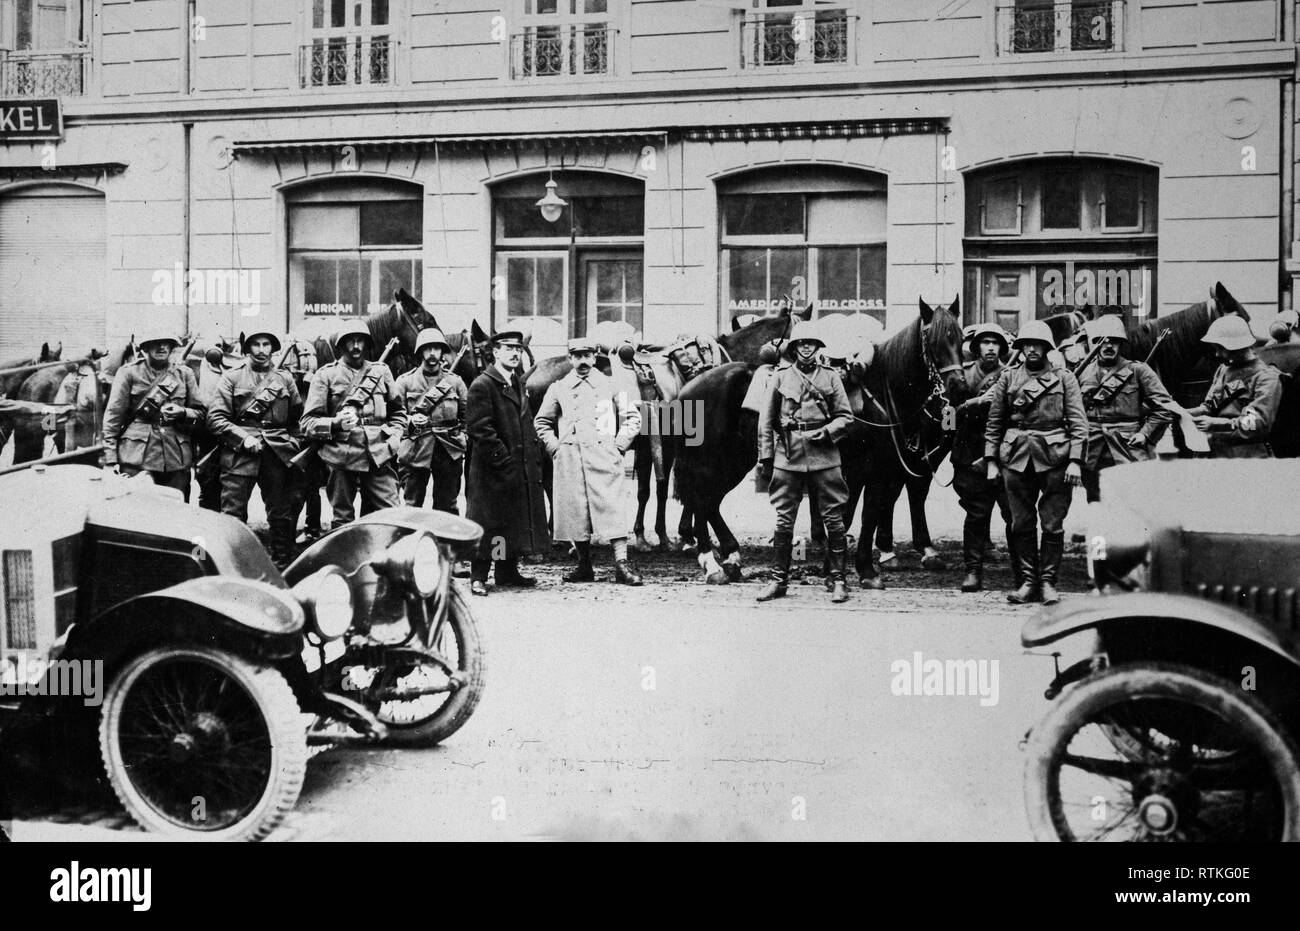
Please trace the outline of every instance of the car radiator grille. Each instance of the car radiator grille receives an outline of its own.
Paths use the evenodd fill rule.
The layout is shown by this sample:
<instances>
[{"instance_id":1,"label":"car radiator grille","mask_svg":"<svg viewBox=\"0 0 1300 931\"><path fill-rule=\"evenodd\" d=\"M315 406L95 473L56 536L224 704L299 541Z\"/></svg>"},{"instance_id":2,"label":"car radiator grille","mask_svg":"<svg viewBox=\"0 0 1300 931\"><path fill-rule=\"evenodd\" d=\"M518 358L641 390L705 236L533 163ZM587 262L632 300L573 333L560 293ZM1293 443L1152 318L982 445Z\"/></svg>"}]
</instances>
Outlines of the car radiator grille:
<instances>
[{"instance_id":1,"label":"car radiator grille","mask_svg":"<svg viewBox=\"0 0 1300 931\"><path fill-rule=\"evenodd\" d=\"M1254 614L1285 632L1300 632L1300 592L1295 588L1283 588L1260 586L1225 585L1201 583L1193 587L1194 593L1209 600L1236 607Z\"/></svg>"},{"instance_id":2,"label":"car radiator grille","mask_svg":"<svg viewBox=\"0 0 1300 931\"><path fill-rule=\"evenodd\" d=\"M36 645L35 598L32 556L31 551L6 550L3 555L3 574L5 598L5 618L8 627L4 632L4 644L11 649L34 649Z\"/></svg>"}]
</instances>

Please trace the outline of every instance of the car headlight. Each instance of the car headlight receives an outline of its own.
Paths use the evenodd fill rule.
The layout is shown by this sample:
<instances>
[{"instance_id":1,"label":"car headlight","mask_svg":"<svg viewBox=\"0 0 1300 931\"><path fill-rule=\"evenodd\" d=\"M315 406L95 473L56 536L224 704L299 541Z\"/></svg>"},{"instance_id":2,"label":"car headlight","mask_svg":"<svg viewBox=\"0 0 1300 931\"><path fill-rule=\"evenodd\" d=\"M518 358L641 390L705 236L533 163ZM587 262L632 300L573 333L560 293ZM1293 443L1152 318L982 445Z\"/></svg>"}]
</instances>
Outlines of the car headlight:
<instances>
[{"instance_id":1,"label":"car headlight","mask_svg":"<svg viewBox=\"0 0 1300 931\"><path fill-rule=\"evenodd\" d=\"M337 639L345 634L352 624L354 610L350 585L340 569L333 565L327 566L308 576L293 587L292 592L303 605L312 628L325 640Z\"/></svg>"},{"instance_id":2,"label":"car headlight","mask_svg":"<svg viewBox=\"0 0 1300 931\"><path fill-rule=\"evenodd\" d=\"M435 594L442 579L442 556L436 538L429 533L417 532L402 538L388 548L381 557L373 561L374 568L391 579L405 583L423 598L429 598Z\"/></svg>"}]
</instances>

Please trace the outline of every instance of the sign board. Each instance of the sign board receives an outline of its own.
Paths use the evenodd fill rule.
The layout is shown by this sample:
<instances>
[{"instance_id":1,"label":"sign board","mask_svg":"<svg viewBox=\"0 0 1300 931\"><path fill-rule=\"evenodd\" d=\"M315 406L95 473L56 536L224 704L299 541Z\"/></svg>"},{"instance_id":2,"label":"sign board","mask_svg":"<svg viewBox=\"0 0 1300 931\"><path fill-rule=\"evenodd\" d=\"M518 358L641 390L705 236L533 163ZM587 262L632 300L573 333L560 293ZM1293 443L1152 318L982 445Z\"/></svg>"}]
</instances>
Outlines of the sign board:
<instances>
[{"instance_id":1,"label":"sign board","mask_svg":"<svg viewBox=\"0 0 1300 931\"><path fill-rule=\"evenodd\" d=\"M61 140L63 133L62 117L59 98L38 99L0 100L0 143L30 141Z\"/></svg>"}]
</instances>

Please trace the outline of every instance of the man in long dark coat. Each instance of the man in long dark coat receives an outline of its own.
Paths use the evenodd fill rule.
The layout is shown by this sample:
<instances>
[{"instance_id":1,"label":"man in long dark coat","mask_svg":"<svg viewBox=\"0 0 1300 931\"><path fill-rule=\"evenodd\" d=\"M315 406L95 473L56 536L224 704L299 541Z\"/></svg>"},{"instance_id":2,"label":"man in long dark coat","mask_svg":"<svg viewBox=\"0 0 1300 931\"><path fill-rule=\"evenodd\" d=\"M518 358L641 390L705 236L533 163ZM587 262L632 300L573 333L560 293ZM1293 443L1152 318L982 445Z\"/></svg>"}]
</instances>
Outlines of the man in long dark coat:
<instances>
[{"instance_id":1,"label":"man in long dark coat","mask_svg":"<svg viewBox=\"0 0 1300 931\"><path fill-rule=\"evenodd\" d=\"M471 592L486 596L488 572L495 560L495 581L498 586L531 587L536 580L522 575L518 568L518 556L545 553L550 543L546 519L542 468L544 453L534 427L534 420L520 372L523 343L520 331L502 331L493 336L493 363L470 384L465 424L470 446L467 486L467 517L484 527L479 551L471 566Z\"/></svg>"}]
</instances>

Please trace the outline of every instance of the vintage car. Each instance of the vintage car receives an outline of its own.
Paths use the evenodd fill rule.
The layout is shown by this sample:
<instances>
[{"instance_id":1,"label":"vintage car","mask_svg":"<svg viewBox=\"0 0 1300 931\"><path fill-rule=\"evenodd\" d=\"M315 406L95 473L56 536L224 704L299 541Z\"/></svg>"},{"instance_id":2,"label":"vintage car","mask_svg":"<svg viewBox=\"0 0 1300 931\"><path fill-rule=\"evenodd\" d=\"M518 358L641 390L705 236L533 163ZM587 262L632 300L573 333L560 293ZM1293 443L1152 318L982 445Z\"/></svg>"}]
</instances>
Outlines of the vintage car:
<instances>
[{"instance_id":1,"label":"vintage car","mask_svg":"<svg viewBox=\"0 0 1300 931\"><path fill-rule=\"evenodd\" d=\"M1129 464L1102 472L1101 503L1089 506L1086 523L1089 571L1097 596L1071 599L1033 615L1022 631L1023 644L1034 649L1082 633L1082 658L1058 671L1046 694L1054 705L1028 735L1025 786L1028 817L1038 840L1300 840L1300 501L1295 490L1299 470L1294 460L1189 460Z\"/></svg>"},{"instance_id":2,"label":"vintage car","mask_svg":"<svg viewBox=\"0 0 1300 931\"><path fill-rule=\"evenodd\" d=\"M268 835L295 804L304 776L308 742L347 740L430 745L446 738L470 717L482 691L483 654L472 616L450 573L456 553L477 543L482 528L456 516L404 507L378 511L317 540L281 575L249 528L234 518L186 505L178 492L83 465L40 466L0 476L0 706L0 727L15 719L97 719L99 748L108 779L129 814L146 829L184 837L257 840Z\"/></svg>"}]
</instances>

